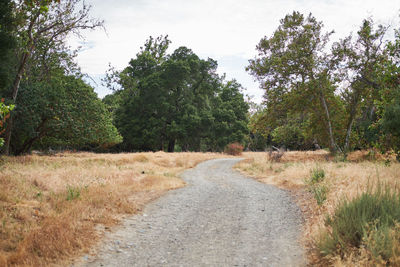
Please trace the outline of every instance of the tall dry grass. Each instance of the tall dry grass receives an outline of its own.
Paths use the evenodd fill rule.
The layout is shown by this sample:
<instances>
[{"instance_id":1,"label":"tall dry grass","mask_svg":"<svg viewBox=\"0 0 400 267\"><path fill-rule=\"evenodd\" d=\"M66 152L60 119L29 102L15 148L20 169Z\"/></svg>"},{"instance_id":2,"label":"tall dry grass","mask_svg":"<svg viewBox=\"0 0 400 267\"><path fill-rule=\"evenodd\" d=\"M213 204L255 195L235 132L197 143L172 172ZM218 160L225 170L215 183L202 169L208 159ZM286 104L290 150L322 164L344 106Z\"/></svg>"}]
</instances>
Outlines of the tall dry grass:
<instances>
[{"instance_id":1,"label":"tall dry grass","mask_svg":"<svg viewBox=\"0 0 400 267\"><path fill-rule=\"evenodd\" d=\"M251 176L262 182L275 185L281 188L288 189L294 194L305 216L303 241L308 249L309 260L311 264L326 264L321 258L316 249L316 241L319 237L320 230L325 227L324 222L327 214L332 214L343 198L352 199L369 188L376 186L379 182L394 187L398 186L400 175L400 165L392 158L363 151L351 153L345 162L337 161L325 151L294 152L286 152L279 162L269 160L268 153L258 152L249 152L243 153L245 160L236 165L236 168L247 175ZM307 191L307 182L310 178L311 174L316 168L324 170L325 176L320 185L327 188L326 199L321 206L317 204L316 200L311 193ZM330 263L339 266L352 266L366 261L366 254L359 251L350 253L341 258L331 259Z\"/></svg>"},{"instance_id":2,"label":"tall dry grass","mask_svg":"<svg viewBox=\"0 0 400 267\"><path fill-rule=\"evenodd\" d=\"M205 153L170 153L158 152L153 153L118 154L64 153L48 156L31 155L27 156L1 158L0 168L0 266L44 266L60 262L85 251L99 239L99 233L95 230L100 224L107 228L117 223L121 215L136 213L147 202L159 196L166 191L184 186L184 182L177 177L183 170L194 167L198 162L223 156L219 154Z\"/></svg>"}]
</instances>

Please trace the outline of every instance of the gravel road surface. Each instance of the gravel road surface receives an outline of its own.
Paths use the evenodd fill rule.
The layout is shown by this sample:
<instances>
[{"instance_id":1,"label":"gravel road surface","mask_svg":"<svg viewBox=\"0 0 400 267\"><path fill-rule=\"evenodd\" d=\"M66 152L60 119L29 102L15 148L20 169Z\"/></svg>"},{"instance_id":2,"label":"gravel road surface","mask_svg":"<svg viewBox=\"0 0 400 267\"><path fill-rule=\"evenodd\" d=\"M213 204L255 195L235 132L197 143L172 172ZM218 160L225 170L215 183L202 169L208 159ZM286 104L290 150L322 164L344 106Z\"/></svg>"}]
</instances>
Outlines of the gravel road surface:
<instances>
[{"instance_id":1,"label":"gravel road surface","mask_svg":"<svg viewBox=\"0 0 400 267\"><path fill-rule=\"evenodd\" d=\"M116 231L107 234L104 243L96 256L84 256L82 266L244 266L305 266L304 252L297 241L300 235L301 215L298 207L294 204L290 195L285 191L272 186L259 183L232 170L232 166L241 159L216 159L199 164L196 168L186 171L182 176L188 185L183 188L169 192L159 199L146 206L143 213L128 218Z\"/></svg>"}]
</instances>

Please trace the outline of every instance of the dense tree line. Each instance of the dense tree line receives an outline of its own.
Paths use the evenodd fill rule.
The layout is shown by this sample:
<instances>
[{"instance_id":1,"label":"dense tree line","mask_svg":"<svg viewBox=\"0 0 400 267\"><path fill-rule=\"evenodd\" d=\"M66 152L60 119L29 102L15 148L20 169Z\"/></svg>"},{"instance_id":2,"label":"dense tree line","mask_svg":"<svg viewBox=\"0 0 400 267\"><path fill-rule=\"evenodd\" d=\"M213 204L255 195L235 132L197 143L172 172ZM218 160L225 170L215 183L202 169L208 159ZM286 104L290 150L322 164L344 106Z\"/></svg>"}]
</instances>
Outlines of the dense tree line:
<instances>
[{"instance_id":1,"label":"dense tree line","mask_svg":"<svg viewBox=\"0 0 400 267\"><path fill-rule=\"evenodd\" d=\"M382 151L391 151L400 156L400 30L395 30L394 38L387 40L388 27L374 24L372 19L365 19L356 33L336 42L329 42L333 32L325 32L323 24L311 15L305 16L297 11L284 17L271 36L262 38L257 46L258 56L251 60L247 69L260 83L265 92L264 104L252 108L253 113L248 117L249 106L244 99L241 85L234 80L228 81L217 73L217 62L212 59L200 59L190 48L180 47L171 53L167 53L170 43L167 37L150 38L123 71L111 71L107 77L108 85L115 90L101 101L91 86L84 82L84 77L74 60L77 53L66 46L67 37L72 34L81 36L82 31L103 27L103 22L90 17L90 7L80 0L5 0L0 3L0 109L0 145L5 154L22 154L34 149L62 148L85 149L103 149L112 147L113 151L222 151L228 143L239 142L254 150L262 150L271 145L299 150L325 147L336 153L347 154L350 150L376 148Z\"/></svg>"},{"instance_id":2,"label":"dense tree line","mask_svg":"<svg viewBox=\"0 0 400 267\"><path fill-rule=\"evenodd\" d=\"M217 62L211 59L203 60L186 47L180 47L171 54L166 54L170 43L167 37L149 38L140 51L124 70L111 73L108 80L116 83L118 88L114 94L105 97L104 101L114 113L115 123L124 140L118 148L129 151L167 150L172 153L176 149L183 151L222 151L227 144L234 142L243 142L248 133L247 126L247 113L248 107L241 92L241 85L234 81L228 81L216 74Z\"/></svg>"},{"instance_id":3,"label":"dense tree line","mask_svg":"<svg viewBox=\"0 0 400 267\"><path fill-rule=\"evenodd\" d=\"M114 73L110 78L118 82L119 89L101 101L90 86L84 82L84 76L74 61L77 51L72 51L66 44L67 37L72 34L81 36L82 31L103 27L103 22L90 17L90 7L80 0L5 0L0 3L0 58L2 62L0 69L0 97L5 98L1 103L0 143L4 154L23 154L35 149L59 148L64 149L107 149L120 143L113 151L183 150L202 151L208 150L221 151L230 142L243 142L247 134L247 106L241 92L241 86L235 81L227 81L216 74L217 62L211 59L202 60L189 49L184 46L167 55L167 51L170 41L163 37L149 39L141 50L123 71Z\"/></svg>"},{"instance_id":4,"label":"dense tree line","mask_svg":"<svg viewBox=\"0 0 400 267\"><path fill-rule=\"evenodd\" d=\"M323 24L311 15L305 16L298 12L293 12L281 20L279 26L270 37L263 37L257 47L259 55L251 60L247 70L260 81L261 86L265 91L263 107L253 114L250 120L251 136L251 144L255 148L273 144L293 149L308 149L319 146L327 147L333 152L339 152L344 154L353 149L379 148L383 151L393 151L400 156L400 112L400 32L395 30L395 40L385 42L385 35L389 28L381 25L376 26L371 18L364 20L356 35L351 35L337 42L328 47L330 37L333 32L323 32Z\"/></svg>"}]
</instances>

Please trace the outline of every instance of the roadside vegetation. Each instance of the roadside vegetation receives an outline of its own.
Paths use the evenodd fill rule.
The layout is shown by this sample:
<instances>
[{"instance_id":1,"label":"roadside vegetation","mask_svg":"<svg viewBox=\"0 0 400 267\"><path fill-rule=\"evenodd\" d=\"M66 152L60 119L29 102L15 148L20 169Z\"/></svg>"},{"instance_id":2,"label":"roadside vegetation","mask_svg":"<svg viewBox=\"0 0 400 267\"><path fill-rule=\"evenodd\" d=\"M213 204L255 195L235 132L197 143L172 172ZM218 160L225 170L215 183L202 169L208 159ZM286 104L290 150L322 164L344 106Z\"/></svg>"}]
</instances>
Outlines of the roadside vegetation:
<instances>
[{"instance_id":1,"label":"roadside vegetation","mask_svg":"<svg viewBox=\"0 0 400 267\"><path fill-rule=\"evenodd\" d=\"M281 188L290 190L303 212L305 220L304 227L303 241L307 248L310 264L320 265L353 266L399 265L399 225L400 221L399 212L400 191L398 181L400 170L400 165L393 156L385 156L378 153L362 151L350 153L346 162L334 157L325 150L311 152L285 152L278 162L271 159L270 154L265 152L246 152L241 155L247 159L237 164L236 168L242 172L253 177L262 182L275 185Z\"/></svg>"},{"instance_id":2,"label":"roadside vegetation","mask_svg":"<svg viewBox=\"0 0 400 267\"><path fill-rule=\"evenodd\" d=\"M27 266L42 266L57 263L84 252L98 240L104 230L117 223L123 215L138 213L144 204L159 196L166 191L182 187L185 183L177 177L183 170L193 167L199 162L209 159L222 157L222 154L204 153L179 153L169 154L162 152L155 153L119 154L63 153L52 155L35 155L1 158L0 189L0 266L22 265Z\"/></svg>"}]
</instances>

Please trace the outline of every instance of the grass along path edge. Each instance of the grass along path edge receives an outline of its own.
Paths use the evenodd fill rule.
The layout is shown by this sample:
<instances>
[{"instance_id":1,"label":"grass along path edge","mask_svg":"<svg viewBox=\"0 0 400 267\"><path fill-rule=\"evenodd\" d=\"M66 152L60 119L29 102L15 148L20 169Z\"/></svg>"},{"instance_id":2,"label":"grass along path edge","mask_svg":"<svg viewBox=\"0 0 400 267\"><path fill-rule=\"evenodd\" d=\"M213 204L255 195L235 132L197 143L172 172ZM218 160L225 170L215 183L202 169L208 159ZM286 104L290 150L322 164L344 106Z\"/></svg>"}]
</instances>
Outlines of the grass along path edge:
<instances>
[{"instance_id":1,"label":"grass along path edge","mask_svg":"<svg viewBox=\"0 0 400 267\"><path fill-rule=\"evenodd\" d=\"M244 161L238 163L235 168L246 175L254 178L261 182L274 185L290 191L295 198L299 207L302 211L304 220L302 241L307 250L308 262L313 265L324 265L328 264L339 266L351 266L357 263L370 261L368 254L358 250L350 250L342 257L322 257L317 245L321 234L326 227L325 220L327 215L332 215L345 198L350 202L364 192L374 189L379 183L394 188L398 188L398 181L400 170L400 165L393 157L380 155L366 151L358 151L350 154L347 161L338 161L323 150L318 151L286 152L278 163L270 160L267 152L249 152L243 153ZM321 199L320 204L316 203L318 198L312 188L324 188L325 199ZM310 182L317 169L324 172L324 178L315 183ZM376 158L371 157L372 153Z\"/></svg>"},{"instance_id":2,"label":"grass along path edge","mask_svg":"<svg viewBox=\"0 0 400 267\"><path fill-rule=\"evenodd\" d=\"M89 251L90 247L97 243L101 237L101 229L108 229L119 222L123 216L139 212L144 205L169 190L180 188L186 184L178 177L182 171L193 167L202 161L228 156L214 153L177 153L148 153L101 154L87 153L62 153L50 156L33 155L1 158L0 185L0 266L18 265L23 266L43 266L62 263Z\"/></svg>"}]
</instances>

